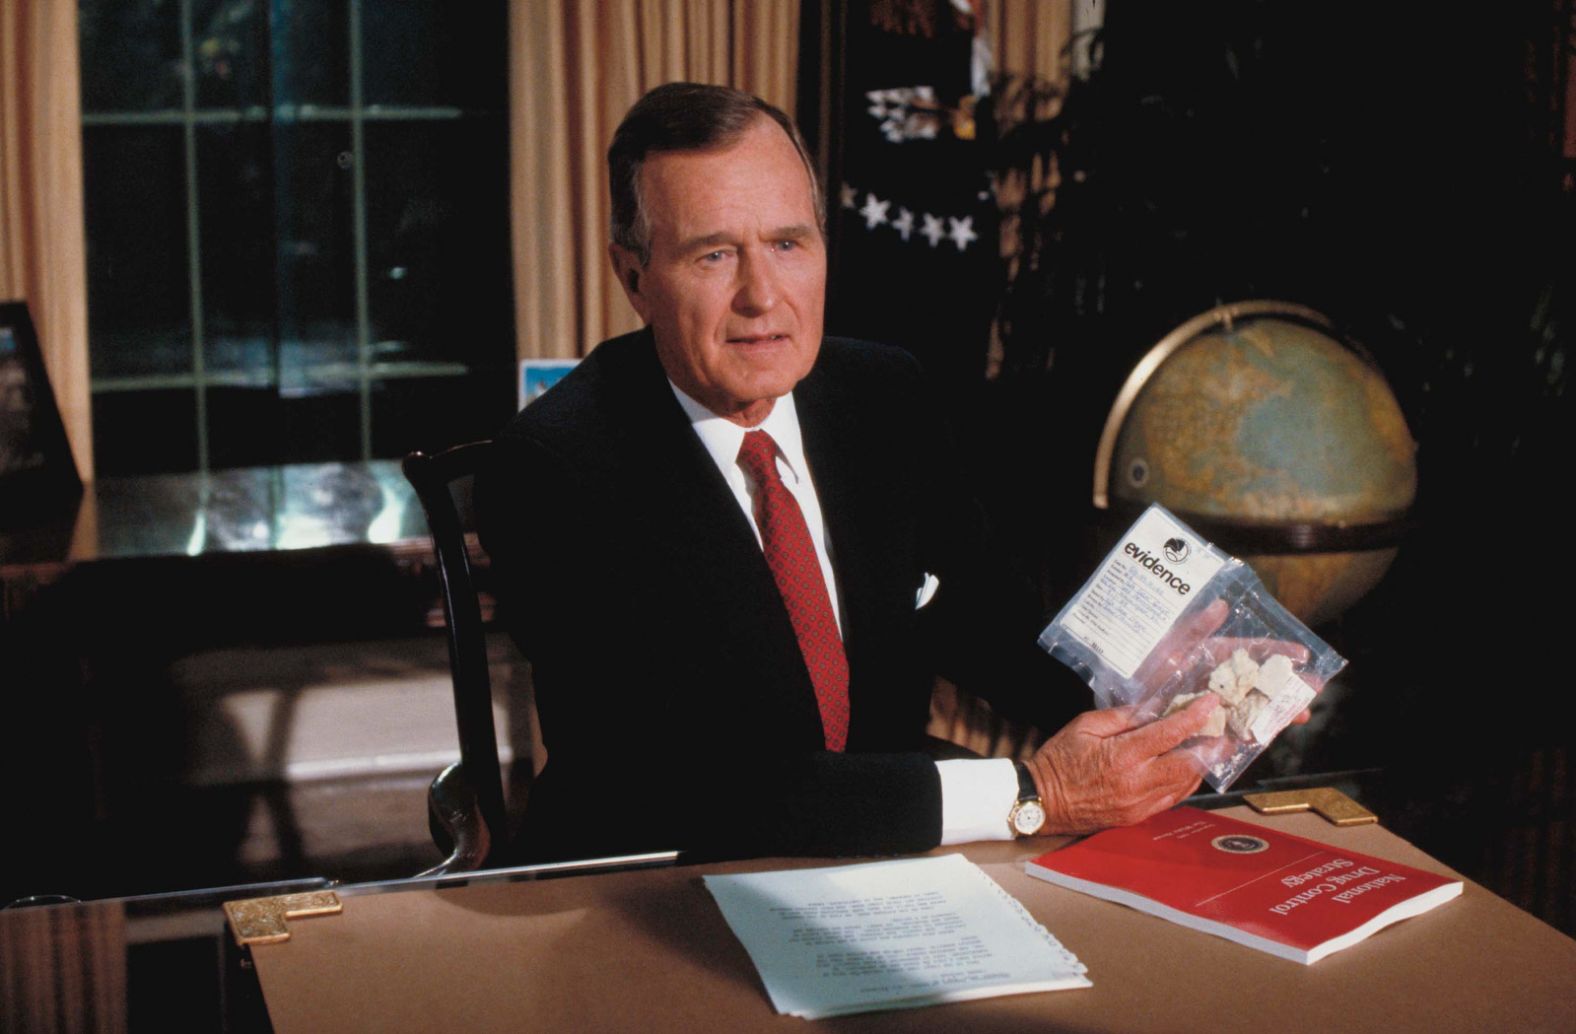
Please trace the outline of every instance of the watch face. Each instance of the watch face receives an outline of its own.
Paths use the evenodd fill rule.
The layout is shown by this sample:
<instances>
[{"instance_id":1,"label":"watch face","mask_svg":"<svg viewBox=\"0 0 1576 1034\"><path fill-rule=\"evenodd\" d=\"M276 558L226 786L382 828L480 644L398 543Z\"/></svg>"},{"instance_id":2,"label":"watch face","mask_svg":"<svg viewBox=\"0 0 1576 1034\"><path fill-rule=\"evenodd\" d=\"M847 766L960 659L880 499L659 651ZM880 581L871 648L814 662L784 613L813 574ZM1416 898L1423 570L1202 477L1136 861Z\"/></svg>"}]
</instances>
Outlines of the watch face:
<instances>
[{"instance_id":1,"label":"watch face","mask_svg":"<svg viewBox=\"0 0 1576 1034\"><path fill-rule=\"evenodd\" d=\"M1045 819L1044 809L1038 801L1030 800L1018 803L1012 814L1012 820L1015 831L1022 835L1031 835L1037 832L1043 824Z\"/></svg>"}]
</instances>

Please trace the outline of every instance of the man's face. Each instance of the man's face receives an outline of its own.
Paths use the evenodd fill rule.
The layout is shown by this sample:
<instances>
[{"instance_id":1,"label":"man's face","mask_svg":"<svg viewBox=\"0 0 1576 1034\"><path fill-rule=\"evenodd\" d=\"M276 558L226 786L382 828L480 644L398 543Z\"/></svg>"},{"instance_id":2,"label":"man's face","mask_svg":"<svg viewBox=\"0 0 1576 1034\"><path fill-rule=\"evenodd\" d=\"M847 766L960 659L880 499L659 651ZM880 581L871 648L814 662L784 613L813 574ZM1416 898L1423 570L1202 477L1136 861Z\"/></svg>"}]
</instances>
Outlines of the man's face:
<instances>
[{"instance_id":1,"label":"man's face","mask_svg":"<svg viewBox=\"0 0 1576 1034\"><path fill-rule=\"evenodd\" d=\"M811 195L809 175L789 136L763 116L734 143L713 151L655 152L642 165L639 184L649 230L650 259L643 268L635 255L615 244L611 250L614 265L633 307L652 329L659 358L669 378L681 389L719 415L750 427L770 413L773 400L791 391L813 366L821 341L825 284L825 249Z\"/></svg>"}]
</instances>

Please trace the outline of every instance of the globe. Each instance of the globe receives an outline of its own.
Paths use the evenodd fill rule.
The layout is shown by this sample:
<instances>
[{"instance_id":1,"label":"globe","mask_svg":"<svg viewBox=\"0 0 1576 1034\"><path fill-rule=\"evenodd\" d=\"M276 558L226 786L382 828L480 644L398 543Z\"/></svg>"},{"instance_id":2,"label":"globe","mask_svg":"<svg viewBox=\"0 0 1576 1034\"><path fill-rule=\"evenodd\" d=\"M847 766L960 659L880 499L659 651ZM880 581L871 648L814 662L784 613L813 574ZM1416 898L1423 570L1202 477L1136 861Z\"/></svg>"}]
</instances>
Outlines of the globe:
<instances>
[{"instance_id":1,"label":"globe","mask_svg":"<svg viewBox=\"0 0 1576 1034\"><path fill-rule=\"evenodd\" d=\"M1397 538L1417 495L1416 447L1394 395L1373 362L1338 336L1324 316L1291 303L1256 301L1224 306L1189 321L1157 344L1135 369L1111 413L1097 460L1096 504L1127 511L1158 501L1220 546L1251 564L1271 593L1309 625L1338 616L1377 584L1395 557Z\"/></svg>"}]
</instances>

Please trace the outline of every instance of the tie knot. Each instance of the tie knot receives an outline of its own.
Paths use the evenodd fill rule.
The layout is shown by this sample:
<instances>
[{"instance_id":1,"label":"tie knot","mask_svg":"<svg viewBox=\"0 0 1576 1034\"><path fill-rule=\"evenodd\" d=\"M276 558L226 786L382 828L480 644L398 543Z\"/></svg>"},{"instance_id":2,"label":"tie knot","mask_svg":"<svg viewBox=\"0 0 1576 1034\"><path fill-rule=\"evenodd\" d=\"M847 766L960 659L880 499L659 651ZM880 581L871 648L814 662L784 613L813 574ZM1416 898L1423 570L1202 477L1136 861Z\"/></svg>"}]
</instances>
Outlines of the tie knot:
<instances>
[{"instance_id":1,"label":"tie knot","mask_svg":"<svg viewBox=\"0 0 1576 1034\"><path fill-rule=\"evenodd\" d=\"M746 432L736 460L758 483L779 479L776 464L777 445L767 432L757 430Z\"/></svg>"}]
</instances>

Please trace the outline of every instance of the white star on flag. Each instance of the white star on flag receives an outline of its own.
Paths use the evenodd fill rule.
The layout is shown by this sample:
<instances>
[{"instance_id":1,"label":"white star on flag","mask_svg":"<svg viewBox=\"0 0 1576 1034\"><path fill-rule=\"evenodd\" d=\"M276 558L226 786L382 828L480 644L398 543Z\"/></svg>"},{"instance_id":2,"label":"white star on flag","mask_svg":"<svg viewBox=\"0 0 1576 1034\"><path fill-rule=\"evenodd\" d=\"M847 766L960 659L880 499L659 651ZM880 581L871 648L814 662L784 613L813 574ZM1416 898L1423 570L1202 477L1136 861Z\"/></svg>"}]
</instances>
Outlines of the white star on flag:
<instances>
[{"instance_id":1,"label":"white star on flag","mask_svg":"<svg viewBox=\"0 0 1576 1034\"><path fill-rule=\"evenodd\" d=\"M856 206L856 191L853 186L845 182L841 185L840 192L840 204L842 208L853 210Z\"/></svg>"},{"instance_id":2,"label":"white star on flag","mask_svg":"<svg viewBox=\"0 0 1576 1034\"><path fill-rule=\"evenodd\" d=\"M901 238L905 243L909 240L914 224L914 214L908 209L900 207L898 217L891 221L891 226L899 232Z\"/></svg>"},{"instance_id":3,"label":"white star on flag","mask_svg":"<svg viewBox=\"0 0 1576 1034\"><path fill-rule=\"evenodd\" d=\"M927 213L923 213L922 217L924 224L920 234L927 238L932 249L937 247L941 238L946 234L942 219Z\"/></svg>"},{"instance_id":4,"label":"white star on flag","mask_svg":"<svg viewBox=\"0 0 1576 1034\"><path fill-rule=\"evenodd\" d=\"M859 211L865 218L868 229L872 229L878 225L888 222L887 211L891 203L890 201L880 201L872 194L867 193L865 206Z\"/></svg>"},{"instance_id":5,"label":"white star on flag","mask_svg":"<svg viewBox=\"0 0 1576 1034\"><path fill-rule=\"evenodd\" d=\"M977 235L972 229L972 217L965 217L961 219L949 217L951 229L948 235L956 245L960 252L965 251L968 243L977 239Z\"/></svg>"}]
</instances>

